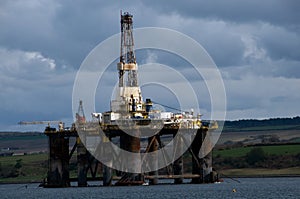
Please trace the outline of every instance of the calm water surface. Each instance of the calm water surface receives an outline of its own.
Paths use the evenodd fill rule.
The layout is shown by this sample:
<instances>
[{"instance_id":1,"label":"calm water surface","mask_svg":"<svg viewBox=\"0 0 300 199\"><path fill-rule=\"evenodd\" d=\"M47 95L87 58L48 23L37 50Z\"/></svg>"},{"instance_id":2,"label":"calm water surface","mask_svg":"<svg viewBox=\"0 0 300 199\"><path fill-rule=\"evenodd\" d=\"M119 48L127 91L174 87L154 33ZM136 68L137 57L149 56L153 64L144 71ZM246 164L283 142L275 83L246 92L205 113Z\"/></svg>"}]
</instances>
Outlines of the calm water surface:
<instances>
[{"instance_id":1,"label":"calm water surface","mask_svg":"<svg viewBox=\"0 0 300 199\"><path fill-rule=\"evenodd\" d=\"M50 198L136 198L152 198L150 199L162 198L166 199L173 198L300 198L300 177L292 177L290 178L246 178L238 179L240 183L227 179L221 184L212 184L196 185L192 184L174 185L139 186L125 187L94 187L78 188L74 187L68 188L55 188L49 189L43 188L39 188L37 184L12 184L0 185L0 198ZM236 192L231 191L235 188Z\"/></svg>"}]
</instances>

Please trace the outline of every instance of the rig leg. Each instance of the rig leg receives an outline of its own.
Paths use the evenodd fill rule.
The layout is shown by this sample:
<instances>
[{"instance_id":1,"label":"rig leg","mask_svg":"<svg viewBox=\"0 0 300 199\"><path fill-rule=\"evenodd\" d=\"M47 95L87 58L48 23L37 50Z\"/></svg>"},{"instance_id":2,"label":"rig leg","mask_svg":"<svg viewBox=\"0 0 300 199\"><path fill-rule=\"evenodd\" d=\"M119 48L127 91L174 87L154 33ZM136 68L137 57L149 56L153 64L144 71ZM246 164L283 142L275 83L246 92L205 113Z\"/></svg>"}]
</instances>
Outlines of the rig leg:
<instances>
[{"instance_id":1,"label":"rig leg","mask_svg":"<svg viewBox=\"0 0 300 199\"><path fill-rule=\"evenodd\" d=\"M87 150L83 144L84 140L82 140L78 137L76 138L77 144L77 158L78 176L78 185L79 187L83 187L87 186L87 170L88 158L88 154Z\"/></svg>"},{"instance_id":2,"label":"rig leg","mask_svg":"<svg viewBox=\"0 0 300 199\"><path fill-rule=\"evenodd\" d=\"M140 153L140 138L138 137L134 137L125 133L126 134L121 135L120 138L120 144L121 148L130 152L135 153ZM142 175L137 173L133 173L125 172L122 175L121 179L115 184L118 185L138 185L143 184L144 180ZM135 171L137 171L137 172L141 170L141 160L139 159L131 159L127 157L122 157L124 162L127 162L127 165ZM138 136L139 131L135 129L137 136Z\"/></svg>"},{"instance_id":3,"label":"rig leg","mask_svg":"<svg viewBox=\"0 0 300 199\"><path fill-rule=\"evenodd\" d=\"M209 136L208 131L206 128L202 128L198 130L194 140L193 141L191 148L191 150L194 155L193 154L192 165L192 173L200 175L200 178L196 178L192 179L192 183L209 183L214 182L214 178L212 170L212 160L211 143L209 139L208 141L203 144L204 140L206 136ZM199 154L201 147L203 147L202 152L207 154L206 156ZM200 156L201 158L198 157Z\"/></svg>"},{"instance_id":4,"label":"rig leg","mask_svg":"<svg viewBox=\"0 0 300 199\"><path fill-rule=\"evenodd\" d=\"M212 169L212 153L211 148L212 150L212 144L209 138L207 143L206 141L203 146L204 148L205 153L207 153L207 155L203 157L202 161L203 167L202 165L203 175L203 181L206 183L211 183L215 181L214 178L214 173ZM211 138L210 137L210 132L206 130L204 133L205 137Z\"/></svg>"},{"instance_id":5,"label":"rig leg","mask_svg":"<svg viewBox=\"0 0 300 199\"><path fill-rule=\"evenodd\" d=\"M154 152L158 150L159 146L159 144L156 136L152 136L154 137L149 137L148 140L149 152L151 152L153 153L149 159L151 160L149 161L151 162L147 163L151 165L151 168L158 168L158 162L157 152ZM154 178L149 180L149 184L152 185L157 185L158 183L158 178L154 176L159 176L158 175L158 169L157 170L149 172L149 175L155 177Z\"/></svg>"},{"instance_id":6,"label":"rig leg","mask_svg":"<svg viewBox=\"0 0 300 199\"><path fill-rule=\"evenodd\" d=\"M69 187L70 185L69 172L69 138L63 137L65 136L60 135L56 132L52 133L54 134L48 135L49 143L49 167L47 179L47 184L44 186L51 187Z\"/></svg>"},{"instance_id":7,"label":"rig leg","mask_svg":"<svg viewBox=\"0 0 300 199\"><path fill-rule=\"evenodd\" d=\"M183 172L183 156L180 156L179 158L174 161L173 166L174 175L181 175L182 177ZM182 154L183 146L183 142L182 137L178 136L178 137L174 139L175 143L174 148L174 156L176 156L176 154ZM175 184L182 184L183 182L183 178L181 177L182 178L175 178L174 181Z\"/></svg>"},{"instance_id":8,"label":"rig leg","mask_svg":"<svg viewBox=\"0 0 300 199\"><path fill-rule=\"evenodd\" d=\"M103 186L111 186L112 184L112 169L109 167L105 165L103 165Z\"/></svg>"},{"instance_id":9,"label":"rig leg","mask_svg":"<svg viewBox=\"0 0 300 199\"><path fill-rule=\"evenodd\" d=\"M102 164L103 178L103 186L111 186L112 184L112 160L108 160L107 164L108 165ZM104 137L102 139L102 147L103 145L104 149L110 147L109 143L111 139L112 138ZM111 150L103 150L104 156L105 157L109 157L113 154L109 154L106 152Z\"/></svg>"},{"instance_id":10,"label":"rig leg","mask_svg":"<svg viewBox=\"0 0 300 199\"><path fill-rule=\"evenodd\" d=\"M191 146L192 158L192 174L197 174L201 176L200 178L193 178L191 182L194 183L203 183L202 161L199 157L199 152L202 145L203 139L204 137L202 129L199 129L196 134Z\"/></svg>"}]
</instances>

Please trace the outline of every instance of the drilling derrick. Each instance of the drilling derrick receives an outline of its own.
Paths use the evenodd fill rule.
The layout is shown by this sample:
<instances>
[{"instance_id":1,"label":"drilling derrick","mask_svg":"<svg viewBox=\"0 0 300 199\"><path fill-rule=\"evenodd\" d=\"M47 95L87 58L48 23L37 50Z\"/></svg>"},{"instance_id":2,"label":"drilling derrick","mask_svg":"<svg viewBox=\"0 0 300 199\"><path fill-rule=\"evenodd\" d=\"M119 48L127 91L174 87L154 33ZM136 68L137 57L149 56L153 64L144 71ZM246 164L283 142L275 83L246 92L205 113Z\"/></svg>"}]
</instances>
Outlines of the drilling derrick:
<instances>
[{"instance_id":1,"label":"drilling derrick","mask_svg":"<svg viewBox=\"0 0 300 199\"><path fill-rule=\"evenodd\" d=\"M121 44L119 70L120 87L124 87L124 81L123 77L124 73L124 69L128 71L128 78L126 86L131 87L137 87L137 76L136 71L137 69L136 64L136 60L134 50L133 32L132 31L133 28L132 23L132 15L126 13L123 15L121 15Z\"/></svg>"},{"instance_id":2,"label":"drilling derrick","mask_svg":"<svg viewBox=\"0 0 300 199\"><path fill-rule=\"evenodd\" d=\"M138 84L137 72L138 68L136 61L134 49L133 30L133 19L132 21L133 16L126 12L123 15L121 12L121 40L120 57L120 61L117 65L118 70L119 74L119 86L117 95L115 100L112 101L111 106L111 111L121 113L122 116L128 118L142 117L142 113L144 112L143 107L143 103L141 94L141 90Z\"/></svg>"},{"instance_id":3,"label":"drilling derrick","mask_svg":"<svg viewBox=\"0 0 300 199\"><path fill-rule=\"evenodd\" d=\"M137 65L134 51L133 28L133 16L126 12L123 15L121 12L121 40L120 57L120 61L117 65L118 70L119 74L119 84L118 93L115 100L111 101L111 111L119 114L119 118L125 120L131 120L137 118L143 118L146 114L143 108L143 102L141 94L141 90L138 85L137 72L138 68ZM136 128L128 128L128 126L125 126L126 129L131 132L131 135L123 134L120 138L120 147L123 149L133 153L140 153L140 137L139 139L140 131ZM140 174L128 173L123 173L122 178L116 183L119 185L128 184L139 184L143 183ZM141 166L139 160L128 158L126 157L123 161L131 163L131 167L137 169L135 170L140 170Z\"/></svg>"}]
</instances>

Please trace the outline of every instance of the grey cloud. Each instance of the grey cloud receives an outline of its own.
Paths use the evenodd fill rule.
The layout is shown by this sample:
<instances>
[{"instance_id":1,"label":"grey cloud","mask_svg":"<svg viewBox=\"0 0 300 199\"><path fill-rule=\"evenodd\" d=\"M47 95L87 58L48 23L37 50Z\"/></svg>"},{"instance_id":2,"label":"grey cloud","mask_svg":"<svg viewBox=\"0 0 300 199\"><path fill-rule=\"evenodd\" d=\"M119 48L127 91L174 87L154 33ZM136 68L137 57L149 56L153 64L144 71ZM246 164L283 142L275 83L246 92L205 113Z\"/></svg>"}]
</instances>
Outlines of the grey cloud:
<instances>
[{"instance_id":1,"label":"grey cloud","mask_svg":"<svg viewBox=\"0 0 300 199\"><path fill-rule=\"evenodd\" d=\"M266 118L274 116L283 117L287 117L291 115L295 115L299 114L300 108L296 102L300 100L300 97L297 93L300 88L299 86L300 84L299 79L289 79L281 77L274 78L272 77L263 77L247 76L242 78L242 80L225 80L226 89L228 97L228 109L227 114L229 119L239 119L235 116L239 115L243 118Z\"/></svg>"},{"instance_id":2,"label":"grey cloud","mask_svg":"<svg viewBox=\"0 0 300 199\"><path fill-rule=\"evenodd\" d=\"M272 59L276 60L285 59L299 60L300 57L298 49L300 45L300 25L298 20L300 14L296 8L300 6L299 1L275 1L271 0L263 1L241 1L231 0L229 1L189 1L189 3L182 1L171 1L157 2L159 1L143 2L150 7L156 9L162 22L157 24L169 24L166 26L182 31L191 36L201 43L208 51L214 59L218 66L234 66L244 64L249 61L243 58L243 54L247 47L241 39L249 34L255 40L258 48L265 50L267 55Z\"/></svg>"},{"instance_id":3,"label":"grey cloud","mask_svg":"<svg viewBox=\"0 0 300 199\"><path fill-rule=\"evenodd\" d=\"M71 115L71 106L66 105L66 102L71 104L72 84L75 75L74 71L68 69L64 70L56 68L55 62L53 59L45 57L39 52L35 52L15 50L8 50L0 47L0 72L0 87L1 91L0 96L1 100L0 109L2 114L0 116L0 124L15 125L20 120L52 120L64 117L67 117Z\"/></svg>"},{"instance_id":4,"label":"grey cloud","mask_svg":"<svg viewBox=\"0 0 300 199\"><path fill-rule=\"evenodd\" d=\"M113 34L118 33L120 28L119 10L131 12L134 16L134 27L154 26L170 28L183 32L202 44L218 65L226 83L229 108L229 118L281 116L299 113L299 96L300 62L299 45L300 47L299 1L288 0L244 1L235 0L223 1L157 1L129 1L115 2L94 0L87 2L78 0L74 1L23 1L19 0L13 1L5 0L0 2L0 65L1 109L0 125L9 122L11 126L20 118L33 119L37 117L44 119L71 118L71 101L72 87L76 71L85 57L97 44ZM192 82L193 87L203 92L200 106L205 112L209 112L210 108L209 95L202 80L191 70L191 66L184 60L164 52L156 52L152 55L137 52L138 64L154 61L171 66L183 73L186 78ZM101 111L107 110L109 97L103 97L103 93L109 92L117 77L114 65L106 71L108 75L101 83L103 89L97 91L97 108ZM51 64L55 64L55 70L51 69ZM8 60L16 65L8 64ZM116 75L113 79L110 75ZM28 59L29 54L32 58Z\"/></svg>"},{"instance_id":5,"label":"grey cloud","mask_svg":"<svg viewBox=\"0 0 300 199\"><path fill-rule=\"evenodd\" d=\"M178 0L176 1L170 0L162 1L156 0L151 1L144 1L145 4L150 7L153 7L160 12L168 15L172 13L177 13L185 17L204 18L222 20L226 20L239 23L248 22L263 21L268 22L274 24L288 25L293 26L298 24L298 19L300 18L300 14L297 8L299 8L300 4L298 0L266 0L262 1L258 0L247 1L235 0L230 0L224 1L218 0L206 1L192 0L187 2Z\"/></svg>"},{"instance_id":6,"label":"grey cloud","mask_svg":"<svg viewBox=\"0 0 300 199\"><path fill-rule=\"evenodd\" d=\"M0 55L1 63L0 70L3 75L4 73L6 77L14 77L20 79L29 79L34 80L37 78L42 78L56 69L56 65L55 60L45 57L39 52L26 52L18 50L8 50L0 47Z\"/></svg>"},{"instance_id":7,"label":"grey cloud","mask_svg":"<svg viewBox=\"0 0 300 199\"><path fill-rule=\"evenodd\" d=\"M87 2L78 0L74 1L31 1L27 2L19 1L3 1L0 12L0 23L3 28L0 29L0 45L13 49L18 49L26 51L40 51L49 56L54 58L59 65L67 65L76 68L78 68L85 57L97 44L113 34L118 33L120 28L119 25L119 14L121 7L125 10L140 12L142 11L135 7L139 4L129 1L112 3L107 1L99 1L95 0Z\"/></svg>"},{"instance_id":8,"label":"grey cloud","mask_svg":"<svg viewBox=\"0 0 300 199\"><path fill-rule=\"evenodd\" d=\"M269 56L273 59L287 59L296 60L300 61L300 53L299 49L300 45L300 36L299 32L297 33L289 31L287 29L269 24L264 24L257 33L259 40L260 45L262 45L268 52Z\"/></svg>"},{"instance_id":9,"label":"grey cloud","mask_svg":"<svg viewBox=\"0 0 300 199\"><path fill-rule=\"evenodd\" d=\"M265 28L262 30L257 30L257 21L263 21L264 18L254 12L258 9L264 9L271 5L275 14L283 19L285 15L289 16L294 14L285 10L290 8L289 4L278 1L272 3L263 1L257 9L256 3L243 3L232 1L225 3L223 1L212 3L194 1L188 3L180 1L154 3L150 5L146 2L142 3L128 1L123 3L109 3L105 1L91 1L87 3L80 1L65 1L61 2L57 1L45 2L30 7L22 4L21 1L12 1L6 5L7 8L4 17L0 21L6 28L2 30L0 43L10 48L21 48L24 50L34 51L38 50L55 59L58 65L68 65L78 69L81 62L91 49L101 41L113 34L119 32L119 12L120 8L125 7L134 14L135 27L152 25L174 28L191 36L201 43L208 51L219 66L227 66L238 65L242 63L244 47L241 38L247 29L229 21L223 15L227 13L234 13L232 9L242 12L247 8L255 18L251 21L249 34L258 35L259 42L269 51L270 56L281 56L298 57L298 51L288 49L291 44L294 50L297 46L297 42L291 43L300 39L296 34L283 29L279 30L275 28ZM235 19L248 16L246 12L237 16L231 16ZM202 18L190 18L192 14L207 16ZM211 18L211 13L218 13L220 17ZM285 37L287 41L285 45L278 38ZM202 9L206 10L215 9L215 12L202 11ZM171 15L166 14L168 10L176 10L170 11ZM181 16L185 12L191 14ZM276 6L283 3L285 6ZM224 8L224 10L217 9L220 7ZM285 13L280 15L281 11ZM18 15L15 14L17 9ZM156 7L156 3L160 7ZM160 11L161 8L164 12Z\"/></svg>"},{"instance_id":10,"label":"grey cloud","mask_svg":"<svg viewBox=\"0 0 300 199\"><path fill-rule=\"evenodd\" d=\"M268 78L272 77L276 78L280 77L294 79L299 79L300 77L300 61L292 61L283 59L279 60L273 60L267 59L260 62L256 62L249 64L245 65L235 66L224 68L221 69L222 74L224 79L228 79L241 80L245 77L250 76L267 77Z\"/></svg>"}]
</instances>

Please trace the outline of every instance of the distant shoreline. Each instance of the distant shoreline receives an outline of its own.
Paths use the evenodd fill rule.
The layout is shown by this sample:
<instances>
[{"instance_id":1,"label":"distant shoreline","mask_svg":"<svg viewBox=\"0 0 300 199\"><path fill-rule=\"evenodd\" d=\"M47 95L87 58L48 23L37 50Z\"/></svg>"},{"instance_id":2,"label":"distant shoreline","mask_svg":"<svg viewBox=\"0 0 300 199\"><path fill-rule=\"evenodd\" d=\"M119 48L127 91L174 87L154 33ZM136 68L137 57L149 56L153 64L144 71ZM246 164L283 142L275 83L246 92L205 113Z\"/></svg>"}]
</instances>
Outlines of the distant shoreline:
<instances>
[{"instance_id":1,"label":"distant shoreline","mask_svg":"<svg viewBox=\"0 0 300 199\"><path fill-rule=\"evenodd\" d=\"M226 177L221 175L220 175L221 177L219 178L225 178L223 179L230 178L279 178L294 177L300 177L300 174L296 174L290 175L286 174L288 175L231 175L227 176L226 174Z\"/></svg>"}]
</instances>

